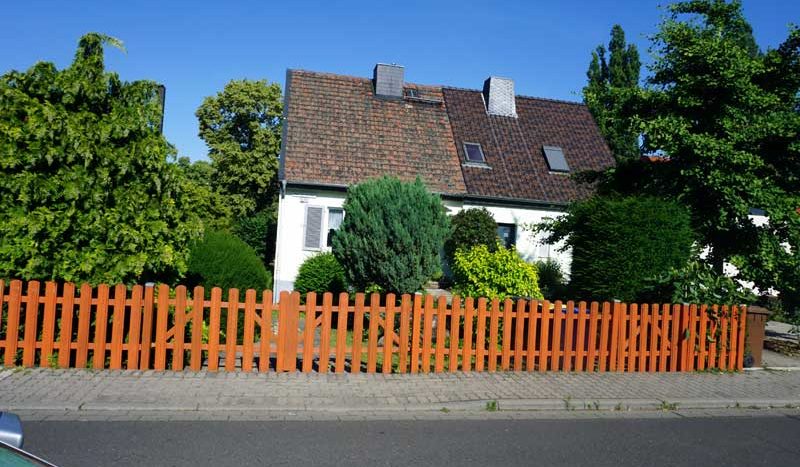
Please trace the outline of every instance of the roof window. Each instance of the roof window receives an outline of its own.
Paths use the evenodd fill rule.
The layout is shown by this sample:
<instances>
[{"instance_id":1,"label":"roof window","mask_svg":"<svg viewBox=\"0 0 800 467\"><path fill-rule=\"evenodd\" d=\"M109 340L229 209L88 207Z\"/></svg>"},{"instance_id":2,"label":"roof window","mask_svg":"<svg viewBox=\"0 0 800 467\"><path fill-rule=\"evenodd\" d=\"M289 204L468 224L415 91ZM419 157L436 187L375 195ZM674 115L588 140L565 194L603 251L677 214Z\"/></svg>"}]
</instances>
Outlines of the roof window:
<instances>
[{"instance_id":1,"label":"roof window","mask_svg":"<svg viewBox=\"0 0 800 467\"><path fill-rule=\"evenodd\" d=\"M543 149L548 166L550 171L555 172L570 172L570 169L566 161L562 148L554 146L543 146Z\"/></svg>"},{"instance_id":2,"label":"roof window","mask_svg":"<svg viewBox=\"0 0 800 467\"><path fill-rule=\"evenodd\" d=\"M485 164L486 162L481 146L477 143L472 143L464 142L464 148L467 162L474 163Z\"/></svg>"}]
</instances>

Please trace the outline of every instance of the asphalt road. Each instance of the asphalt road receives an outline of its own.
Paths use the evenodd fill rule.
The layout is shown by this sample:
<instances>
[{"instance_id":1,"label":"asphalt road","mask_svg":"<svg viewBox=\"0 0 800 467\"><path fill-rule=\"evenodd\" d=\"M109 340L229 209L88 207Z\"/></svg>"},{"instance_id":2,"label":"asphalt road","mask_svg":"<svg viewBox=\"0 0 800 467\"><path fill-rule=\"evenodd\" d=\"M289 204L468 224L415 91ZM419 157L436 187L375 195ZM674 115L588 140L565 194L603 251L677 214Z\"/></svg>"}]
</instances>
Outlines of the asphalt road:
<instances>
[{"instance_id":1,"label":"asphalt road","mask_svg":"<svg viewBox=\"0 0 800 467\"><path fill-rule=\"evenodd\" d=\"M30 422L25 425L27 450L65 467L102 465L131 466L368 465L426 466L467 465L539 465L636 466L667 465L671 466L724 465L759 466L800 465L800 417L789 416L775 417L752 417L663 419L496 420L471 421L259 422Z\"/></svg>"}]
</instances>

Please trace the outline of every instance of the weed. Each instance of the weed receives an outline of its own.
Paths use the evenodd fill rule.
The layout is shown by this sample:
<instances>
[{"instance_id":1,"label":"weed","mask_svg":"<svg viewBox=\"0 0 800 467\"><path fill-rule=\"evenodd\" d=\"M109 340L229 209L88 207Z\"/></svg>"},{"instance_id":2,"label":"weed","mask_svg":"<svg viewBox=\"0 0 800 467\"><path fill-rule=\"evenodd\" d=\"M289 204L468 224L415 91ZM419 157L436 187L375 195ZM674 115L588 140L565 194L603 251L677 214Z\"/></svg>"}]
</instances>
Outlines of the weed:
<instances>
[{"instance_id":1,"label":"weed","mask_svg":"<svg viewBox=\"0 0 800 467\"><path fill-rule=\"evenodd\" d=\"M498 409L498 403L496 400L486 401L486 411L493 412L497 411Z\"/></svg>"},{"instance_id":2,"label":"weed","mask_svg":"<svg viewBox=\"0 0 800 467\"><path fill-rule=\"evenodd\" d=\"M439 410L443 413L450 413L450 409L449 409L445 407L444 407Z\"/></svg>"},{"instance_id":3,"label":"weed","mask_svg":"<svg viewBox=\"0 0 800 467\"><path fill-rule=\"evenodd\" d=\"M672 411L677 410L679 404L675 403L671 403L666 401L662 401L660 408L660 410L665 411Z\"/></svg>"}]
</instances>

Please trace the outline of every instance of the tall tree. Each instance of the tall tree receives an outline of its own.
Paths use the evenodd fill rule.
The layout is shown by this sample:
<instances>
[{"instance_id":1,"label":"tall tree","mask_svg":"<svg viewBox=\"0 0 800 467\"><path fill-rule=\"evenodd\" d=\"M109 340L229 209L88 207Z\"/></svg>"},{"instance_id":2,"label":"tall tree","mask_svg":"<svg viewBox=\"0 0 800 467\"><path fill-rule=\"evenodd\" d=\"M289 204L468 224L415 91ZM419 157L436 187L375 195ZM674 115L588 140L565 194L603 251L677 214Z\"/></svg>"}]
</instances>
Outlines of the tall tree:
<instances>
[{"instance_id":1,"label":"tall tree","mask_svg":"<svg viewBox=\"0 0 800 467\"><path fill-rule=\"evenodd\" d=\"M167 161L175 156L175 150L158 131L162 110L157 95L157 84L150 81L122 82L117 74L105 71L103 49L105 43L121 47L120 41L92 32L81 38L72 65L60 71L51 63L39 62L25 72L11 71L0 77L0 277L97 282L125 282L147 278L174 279L186 270L189 244L200 232L200 222L191 210L192 200L179 169Z\"/></svg>"},{"instance_id":2,"label":"tall tree","mask_svg":"<svg viewBox=\"0 0 800 467\"><path fill-rule=\"evenodd\" d=\"M282 103L280 86L266 81L232 80L217 95L206 98L196 112L199 123L199 136L206 142L215 172L214 185L219 191L232 197L234 213L239 216L245 216L269 208L273 204L277 190L278 155L280 150Z\"/></svg>"},{"instance_id":3,"label":"tall tree","mask_svg":"<svg viewBox=\"0 0 800 467\"><path fill-rule=\"evenodd\" d=\"M666 163L652 164L648 171L651 178L645 187L680 200L691 208L694 227L710 250L708 260L719 273L726 261L739 267L739 278L753 280L760 289L777 288L790 307L797 307L800 294L800 104L800 30L791 27L787 40L776 49L761 53L753 46L752 29L743 16L740 1L698 0L677 3L669 7L670 14L663 22L654 38L655 55L647 90L643 92L636 117L644 136L644 150L663 153L670 159ZM763 209L770 221L758 226L748 218L751 208Z\"/></svg>"},{"instance_id":4,"label":"tall tree","mask_svg":"<svg viewBox=\"0 0 800 467\"><path fill-rule=\"evenodd\" d=\"M618 161L636 159L640 154L637 128L628 117L632 111L629 104L639 86L639 78L641 65L637 47L633 44L626 44L624 31L620 25L615 25L612 29L607 55L606 48L601 44L593 53L587 74L588 82L583 91L584 101L595 119L613 154Z\"/></svg>"}]
</instances>

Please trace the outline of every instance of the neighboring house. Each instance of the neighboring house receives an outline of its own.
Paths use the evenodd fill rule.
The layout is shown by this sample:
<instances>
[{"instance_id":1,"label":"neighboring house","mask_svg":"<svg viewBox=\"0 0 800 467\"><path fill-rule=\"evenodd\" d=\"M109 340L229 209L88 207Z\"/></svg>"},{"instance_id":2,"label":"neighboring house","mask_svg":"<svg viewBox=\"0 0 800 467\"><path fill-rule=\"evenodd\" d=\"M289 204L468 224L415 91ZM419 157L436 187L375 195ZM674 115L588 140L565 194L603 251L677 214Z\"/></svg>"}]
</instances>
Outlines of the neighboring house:
<instances>
[{"instance_id":1,"label":"neighboring house","mask_svg":"<svg viewBox=\"0 0 800 467\"><path fill-rule=\"evenodd\" d=\"M613 164L612 155L586 107L582 104L514 95L513 80L490 76L479 90L405 83L403 66L377 64L371 79L289 69L286 80L284 133L280 161L280 194L274 279L276 291L291 290L300 265L307 257L330 249L331 231L338 229L345 214L342 209L348 185L389 174L408 181L420 176L430 191L440 194L450 215L467 208L486 207L499 224L498 232L506 245L514 245L527 261L552 258L569 270L570 255L540 241L523 226L562 214L568 202L591 195L590 187L576 183L568 176L574 172L607 168Z\"/></svg>"}]
</instances>

